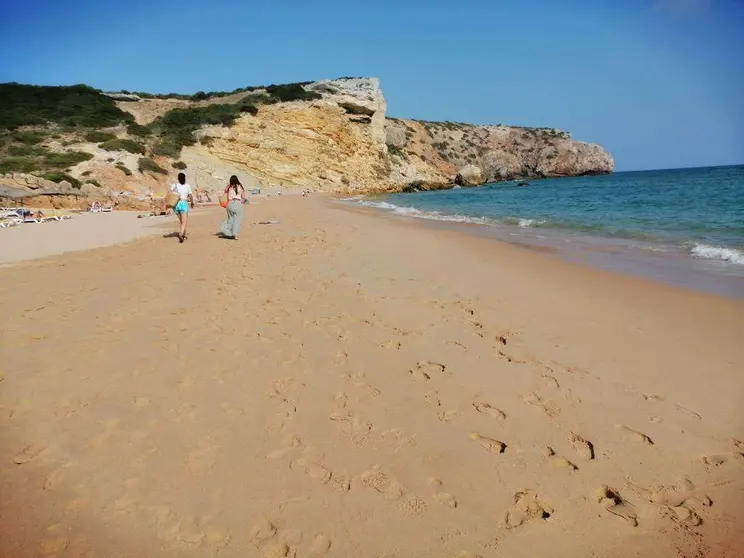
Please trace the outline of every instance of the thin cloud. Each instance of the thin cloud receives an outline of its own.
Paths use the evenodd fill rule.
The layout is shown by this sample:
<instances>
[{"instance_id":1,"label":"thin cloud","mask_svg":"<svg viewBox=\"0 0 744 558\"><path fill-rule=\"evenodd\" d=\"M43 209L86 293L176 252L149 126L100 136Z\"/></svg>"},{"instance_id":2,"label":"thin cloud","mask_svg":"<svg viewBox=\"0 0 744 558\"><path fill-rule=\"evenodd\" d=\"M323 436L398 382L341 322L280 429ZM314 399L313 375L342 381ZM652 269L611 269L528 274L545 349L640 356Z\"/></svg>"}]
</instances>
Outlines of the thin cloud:
<instances>
[{"instance_id":1,"label":"thin cloud","mask_svg":"<svg viewBox=\"0 0 744 558\"><path fill-rule=\"evenodd\" d=\"M707 11L711 9L712 0L655 0L655 7L657 10L678 15L688 15Z\"/></svg>"}]
</instances>

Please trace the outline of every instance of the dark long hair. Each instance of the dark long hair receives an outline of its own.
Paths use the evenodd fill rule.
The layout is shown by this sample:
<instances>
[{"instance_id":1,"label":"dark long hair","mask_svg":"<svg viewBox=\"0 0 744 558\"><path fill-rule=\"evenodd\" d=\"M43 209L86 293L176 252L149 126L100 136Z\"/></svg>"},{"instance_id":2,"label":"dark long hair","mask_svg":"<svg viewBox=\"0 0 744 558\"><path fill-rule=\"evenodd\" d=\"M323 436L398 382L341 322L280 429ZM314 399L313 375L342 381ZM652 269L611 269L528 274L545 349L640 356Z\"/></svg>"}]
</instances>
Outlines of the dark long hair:
<instances>
[{"instance_id":1,"label":"dark long hair","mask_svg":"<svg viewBox=\"0 0 744 558\"><path fill-rule=\"evenodd\" d=\"M232 175L229 180L229 188L233 188L235 192L236 196L239 192L238 188L239 186L242 190L244 188L236 175Z\"/></svg>"},{"instance_id":2,"label":"dark long hair","mask_svg":"<svg viewBox=\"0 0 744 558\"><path fill-rule=\"evenodd\" d=\"M184 185L186 181L186 177L184 173L179 173L177 178L179 183L182 185Z\"/></svg>"}]
</instances>

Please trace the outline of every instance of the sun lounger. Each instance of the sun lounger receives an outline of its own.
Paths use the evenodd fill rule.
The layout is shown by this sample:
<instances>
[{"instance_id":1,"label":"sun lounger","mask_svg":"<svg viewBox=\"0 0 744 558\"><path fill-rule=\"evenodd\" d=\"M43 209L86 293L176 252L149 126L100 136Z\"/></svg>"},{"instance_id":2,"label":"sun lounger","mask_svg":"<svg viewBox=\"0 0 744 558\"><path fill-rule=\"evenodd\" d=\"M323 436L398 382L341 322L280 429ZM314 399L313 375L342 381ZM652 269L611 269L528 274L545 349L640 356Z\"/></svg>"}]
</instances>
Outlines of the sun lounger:
<instances>
[{"instance_id":1,"label":"sun lounger","mask_svg":"<svg viewBox=\"0 0 744 558\"><path fill-rule=\"evenodd\" d=\"M14 218L16 219L7 220L9 221L0 222L0 228L8 228L20 225L23 221L19 218Z\"/></svg>"}]
</instances>

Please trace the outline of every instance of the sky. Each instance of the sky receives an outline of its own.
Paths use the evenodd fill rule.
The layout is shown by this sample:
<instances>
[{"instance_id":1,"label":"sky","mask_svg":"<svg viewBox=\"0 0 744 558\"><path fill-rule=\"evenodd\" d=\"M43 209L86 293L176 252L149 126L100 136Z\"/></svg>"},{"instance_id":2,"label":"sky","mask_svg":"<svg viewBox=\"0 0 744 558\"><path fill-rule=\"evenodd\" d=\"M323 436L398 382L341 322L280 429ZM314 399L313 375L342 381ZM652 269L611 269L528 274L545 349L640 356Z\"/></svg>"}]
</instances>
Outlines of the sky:
<instances>
[{"instance_id":1,"label":"sky","mask_svg":"<svg viewBox=\"0 0 744 558\"><path fill-rule=\"evenodd\" d=\"M564 128L579 140L599 143L614 155L618 171L744 163L744 0L380 0L363 3L335 0L0 0L0 81L51 85L85 83L107 91L126 89L159 93L231 90L250 85L304 81L345 76L379 76L392 117Z\"/></svg>"}]
</instances>

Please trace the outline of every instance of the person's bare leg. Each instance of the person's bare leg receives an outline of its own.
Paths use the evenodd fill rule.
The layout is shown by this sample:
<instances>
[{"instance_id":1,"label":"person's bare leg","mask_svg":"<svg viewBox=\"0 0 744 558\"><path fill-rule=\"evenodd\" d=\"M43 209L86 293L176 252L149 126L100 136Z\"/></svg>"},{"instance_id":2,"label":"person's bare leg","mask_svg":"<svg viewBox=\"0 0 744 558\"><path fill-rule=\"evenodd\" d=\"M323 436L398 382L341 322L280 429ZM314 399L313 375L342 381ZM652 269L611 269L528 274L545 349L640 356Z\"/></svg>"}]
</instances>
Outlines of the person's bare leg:
<instances>
[{"instance_id":1,"label":"person's bare leg","mask_svg":"<svg viewBox=\"0 0 744 558\"><path fill-rule=\"evenodd\" d=\"M177 214L179 221L179 225L180 225L178 237L180 242L183 242L183 232L185 227L184 222L184 213L180 212L175 213Z\"/></svg>"},{"instance_id":2,"label":"person's bare leg","mask_svg":"<svg viewBox=\"0 0 744 558\"><path fill-rule=\"evenodd\" d=\"M189 213L187 212L183 212L185 213L181 213L181 236L184 240L186 237L186 232L188 220Z\"/></svg>"}]
</instances>

